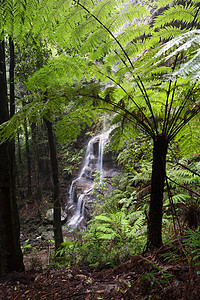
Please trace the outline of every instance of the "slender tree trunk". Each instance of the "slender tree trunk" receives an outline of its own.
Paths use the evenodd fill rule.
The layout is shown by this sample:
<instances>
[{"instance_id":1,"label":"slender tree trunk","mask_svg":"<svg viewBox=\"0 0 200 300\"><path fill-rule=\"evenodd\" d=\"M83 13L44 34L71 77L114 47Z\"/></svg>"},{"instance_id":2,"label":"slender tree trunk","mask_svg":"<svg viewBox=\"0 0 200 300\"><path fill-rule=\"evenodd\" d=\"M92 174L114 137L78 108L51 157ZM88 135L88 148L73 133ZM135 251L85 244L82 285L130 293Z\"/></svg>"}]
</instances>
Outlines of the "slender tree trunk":
<instances>
[{"instance_id":1,"label":"slender tree trunk","mask_svg":"<svg viewBox=\"0 0 200 300\"><path fill-rule=\"evenodd\" d=\"M148 249L159 248L162 244L162 231L163 199L164 185L166 174L166 158L168 143L165 137L161 136L157 136L156 140L154 141L153 156L152 176L151 183L151 188L150 209L149 213L148 236Z\"/></svg>"},{"instance_id":2,"label":"slender tree trunk","mask_svg":"<svg viewBox=\"0 0 200 300\"><path fill-rule=\"evenodd\" d=\"M10 66L9 71L10 79L9 77L10 87L10 117L12 117L14 115L15 111L15 103L14 86L14 72L15 64L14 47L14 43L11 37L9 39L10 57Z\"/></svg>"},{"instance_id":3,"label":"slender tree trunk","mask_svg":"<svg viewBox=\"0 0 200 300\"><path fill-rule=\"evenodd\" d=\"M42 196L40 184L39 173L39 163L38 146L37 129L37 127L35 123L32 123L31 126L32 133L33 149L33 164L35 179L36 194L36 198L38 206L38 214L41 219L41 212L40 205Z\"/></svg>"},{"instance_id":4,"label":"slender tree trunk","mask_svg":"<svg viewBox=\"0 0 200 300\"><path fill-rule=\"evenodd\" d=\"M23 167L22 159L21 148L20 140L19 131L17 134L18 151L18 160L21 167Z\"/></svg>"},{"instance_id":5,"label":"slender tree trunk","mask_svg":"<svg viewBox=\"0 0 200 300\"><path fill-rule=\"evenodd\" d=\"M62 230L61 219L61 211L60 194L59 179L58 164L56 152L56 148L54 140L52 125L52 122L51 122L46 119L44 119L45 122L47 127L48 135L49 146L50 152L51 165L52 171L53 187L53 191L54 211L54 230L55 246L55 250L58 250L63 242Z\"/></svg>"},{"instance_id":6,"label":"slender tree trunk","mask_svg":"<svg viewBox=\"0 0 200 300\"><path fill-rule=\"evenodd\" d=\"M0 276L13 271L21 271L24 269L23 260L19 239L20 232L19 231L19 222L15 222L19 220L16 202L16 199L14 199L11 184L13 183L11 179L11 174L12 172L10 160L10 142L6 142L0 145L0 205L1 209L0 210ZM2 41L0 44L0 124L1 124L8 120L9 116L8 108L7 93L6 75L4 42Z\"/></svg>"},{"instance_id":7,"label":"slender tree trunk","mask_svg":"<svg viewBox=\"0 0 200 300\"><path fill-rule=\"evenodd\" d=\"M24 124L25 138L26 146L26 150L27 166L27 189L28 187L27 195L28 201L31 201L32 199L32 185L31 176L32 172L31 165L31 156L29 144L29 139L27 126L27 122L25 119Z\"/></svg>"},{"instance_id":8,"label":"slender tree trunk","mask_svg":"<svg viewBox=\"0 0 200 300\"><path fill-rule=\"evenodd\" d=\"M24 166L23 166L21 150L20 140L19 131L17 134L17 163L16 163L18 166L18 172L16 172L16 178L18 190L19 194L21 199L25 199L24 190L24 179L23 181L24 175Z\"/></svg>"}]
</instances>

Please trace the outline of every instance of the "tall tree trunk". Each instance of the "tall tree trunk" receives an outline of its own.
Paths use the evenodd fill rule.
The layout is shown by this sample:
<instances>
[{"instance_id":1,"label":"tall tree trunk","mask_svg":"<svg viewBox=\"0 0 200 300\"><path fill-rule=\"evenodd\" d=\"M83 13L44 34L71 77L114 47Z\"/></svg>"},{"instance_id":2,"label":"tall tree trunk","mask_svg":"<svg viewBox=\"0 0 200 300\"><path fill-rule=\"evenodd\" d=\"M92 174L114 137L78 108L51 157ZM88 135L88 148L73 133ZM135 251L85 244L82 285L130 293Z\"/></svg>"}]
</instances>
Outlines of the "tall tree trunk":
<instances>
[{"instance_id":1,"label":"tall tree trunk","mask_svg":"<svg viewBox=\"0 0 200 300\"><path fill-rule=\"evenodd\" d=\"M148 236L148 249L159 248L162 244L162 231L163 199L164 185L166 174L166 158L168 143L164 136L158 136L154 141L153 156L152 177L151 182L151 186L150 209L149 213Z\"/></svg>"},{"instance_id":2,"label":"tall tree trunk","mask_svg":"<svg viewBox=\"0 0 200 300\"><path fill-rule=\"evenodd\" d=\"M39 172L39 154L38 147L37 128L36 123L32 123L31 126L32 133L33 149L33 164L35 179L36 194L36 198L38 206L38 215L41 219L41 212L40 205L42 196L40 183Z\"/></svg>"},{"instance_id":3,"label":"tall tree trunk","mask_svg":"<svg viewBox=\"0 0 200 300\"><path fill-rule=\"evenodd\" d=\"M54 230L55 246L55 250L58 250L63 242L62 228L61 221L61 211L60 194L59 179L58 164L56 152L56 148L54 140L52 125L52 122L51 122L46 119L44 119L45 123L47 127L50 153L51 166L52 170L53 188L53 192L54 212Z\"/></svg>"},{"instance_id":4,"label":"tall tree trunk","mask_svg":"<svg viewBox=\"0 0 200 300\"><path fill-rule=\"evenodd\" d=\"M9 157L10 161L10 169L11 191L12 208L13 218L13 225L15 244L14 242L15 247L20 244L20 234L19 236L20 228L20 223L16 198L16 175L17 171L16 167L15 150L15 140L12 140L9 144L10 153ZM15 90L14 75L15 63L14 42L13 40L10 36L9 40L10 60L9 76L10 94L10 119L15 113ZM15 251L18 251L17 247Z\"/></svg>"},{"instance_id":5,"label":"tall tree trunk","mask_svg":"<svg viewBox=\"0 0 200 300\"><path fill-rule=\"evenodd\" d=\"M19 220L18 215L16 200L13 196L11 185L13 183L11 179L11 174L12 172L10 160L10 142L6 142L0 145L0 208L1 206L0 213L0 276L13 271L21 271L24 269L23 260L19 239L20 234L19 229L19 222L15 222ZM6 76L5 55L4 43L3 40L0 44L0 124L1 124L8 120L9 116L8 108Z\"/></svg>"},{"instance_id":6,"label":"tall tree trunk","mask_svg":"<svg viewBox=\"0 0 200 300\"><path fill-rule=\"evenodd\" d=\"M29 139L27 126L27 122L25 119L24 124L25 139L26 147L26 154L27 170L27 189L28 187L27 195L28 201L31 202L32 198L32 185L31 176L32 172L31 163L31 156L29 143Z\"/></svg>"},{"instance_id":7,"label":"tall tree trunk","mask_svg":"<svg viewBox=\"0 0 200 300\"><path fill-rule=\"evenodd\" d=\"M23 180L24 176L24 169L22 159L21 149L20 140L19 131L17 134L17 157L16 155L17 160L16 164L18 165L18 172L16 172L16 180L18 189L18 193L19 193L21 199L25 199L24 192L24 184Z\"/></svg>"},{"instance_id":8,"label":"tall tree trunk","mask_svg":"<svg viewBox=\"0 0 200 300\"><path fill-rule=\"evenodd\" d=\"M10 61L9 76L10 76L9 80L10 86L10 117L12 117L14 115L15 111L15 106L14 83L14 72L15 64L14 47L14 43L12 38L10 36L9 40L10 56Z\"/></svg>"}]
</instances>

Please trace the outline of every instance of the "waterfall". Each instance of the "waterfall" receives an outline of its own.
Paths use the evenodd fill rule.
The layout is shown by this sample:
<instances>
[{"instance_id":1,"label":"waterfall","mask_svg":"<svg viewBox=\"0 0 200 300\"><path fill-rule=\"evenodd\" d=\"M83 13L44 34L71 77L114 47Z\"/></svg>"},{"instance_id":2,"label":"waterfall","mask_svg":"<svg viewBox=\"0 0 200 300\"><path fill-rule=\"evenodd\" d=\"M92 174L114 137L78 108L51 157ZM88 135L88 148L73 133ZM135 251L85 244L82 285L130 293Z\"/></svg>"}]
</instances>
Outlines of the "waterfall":
<instances>
[{"instance_id":1,"label":"waterfall","mask_svg":"<svg viewBox=\"0 0 200 300\"><path fill-rule=\"evenodd\" d=\"M97 170L100 174L100 183L102 182L103 174L103 150L105 145L108 140L110 130L106 132L93 137L88 143L82 167L78 176L78 177L73 180L70 187L69 192L68 210L72 211L72 217L68 220L67 225L73 228L77 227L84 218L84 205L85 197L91 193L94 181L94 175Z\"/></svg>"}]
</instances>

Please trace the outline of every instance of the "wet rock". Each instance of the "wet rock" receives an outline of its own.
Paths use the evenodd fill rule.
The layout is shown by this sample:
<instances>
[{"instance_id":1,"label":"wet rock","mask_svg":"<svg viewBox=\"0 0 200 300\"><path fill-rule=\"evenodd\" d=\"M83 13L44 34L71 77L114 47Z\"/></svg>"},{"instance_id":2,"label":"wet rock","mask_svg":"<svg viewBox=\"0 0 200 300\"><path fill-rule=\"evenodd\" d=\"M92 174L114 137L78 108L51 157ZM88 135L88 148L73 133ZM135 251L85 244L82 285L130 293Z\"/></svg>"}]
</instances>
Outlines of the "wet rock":
<instances>
[{"instance_id":1,"label":"wet rock","mask_svg":"<svg viewBox=\"0 0 200 300\"><path fill-rule=\"evenodd\" d=\"M39 227L37 231L41 238L41 240L53 240L54 238L53 226L51 225L43 225Z\"/></svg>"},{"instance_id":2,"label":"wet rock","mask_svg":"<svg viewBox=\"0 0 200 300\"><path fill-rule=\"evenodd\" d=\"M49 209L48 211L47 209L46 215L44 219L44 224L53 224L54 215L54 211L53 209ZM62 209L61 210L61 222L64 223L68 220L67 219L68 215L67 212Z\"/></svg>"}]
</instances>

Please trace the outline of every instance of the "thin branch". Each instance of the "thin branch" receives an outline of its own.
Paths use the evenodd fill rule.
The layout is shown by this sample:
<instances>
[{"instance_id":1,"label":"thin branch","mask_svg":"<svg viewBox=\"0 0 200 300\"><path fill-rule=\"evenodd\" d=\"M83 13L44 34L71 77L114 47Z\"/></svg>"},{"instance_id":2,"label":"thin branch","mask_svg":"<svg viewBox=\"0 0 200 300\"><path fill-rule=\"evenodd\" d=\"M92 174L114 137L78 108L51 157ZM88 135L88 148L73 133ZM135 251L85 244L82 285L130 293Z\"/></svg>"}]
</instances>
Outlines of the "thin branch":
<instances>
[{"instance_id":1,"label":"thin branch","mask_svg":"<svg viewBox=\"0 0 200 300\"><path fill-rule=\"evenodd\" d=\"M189 171L195 175L199 176L200 178L200 173L197 172L192 170L184 165L180 163L177 162L177 165L179 165L185 169Z\"/></svg>"},{"instance_id":2,"label":"thin branch","mask_svg":"<svg viewBox=\"0 0 200 300\"><path fill-rule=\"evenodd\" d=\"M168 180L169 178L169 182L170 181L184 189L193 194L199 197L200 197L200 194L199 194L188 188L178 183L167 176L166 177Z\"/></svg>"},{"instance_id":3,"label":"thin branch","mask_svg":"<svg viewBox=\"0 0 200 300\"><path fill-rule=\"evenodd\" d=\"M111 77L107 75L106 76L106 77L110 80L115 84L120 87L133 103L138 109L141 113L148 125L152 132L152 135L150 136L155 136L154 131L154 129L151 124L148 117L145 114L141 108L131 95L128 94L126 90L125 90L121 84L116 81ZM99 69L98 71L99 73L104 75L105 76L105 74L103 74Z\"/></svg>"},{"instance_id":4,"label":"thin branch","mask_svg":"<svg viewBox=\"0 0 200 300\"><path fill-rule=\"evenodd\" d=\"M191 25L191 29L189 30L192 30L194 26L194 24L198 15L200 9L200 5L197 10Z\"/></svg>"},{"instance_id":5,"label":"thin branch","mask_svg":"<svg viewBox=\"0 0 200 300\"><path fill-rule=\"evenodd\" d=\"M167 119L165 119L166 121L166 127L164 124L163 129L165 134L167 137L168 130L170 128L169 120L170 118L170 114L172 109L172 105L175 97L175 92L177 83L177 79L174 84L174 86L171 100L169 108L167 115ZM168 129L166 128L168 127Z\"/></svg>"},{"instance_id":6,"label":"thin branch","mask_svg":"<svg viewBox=\"0 0 200 300\"><path fill-rule=\"evenodd\" d=\"M168 123L171 110L173 101L174 100L175 92L175 88L173 90L172 96L170 104L170 109L168 110L169 97L171 92L171 90L172 80L170 80L167 92L167 97L165 107L165 114L163 128L162 132L166 135L166 131ZM175 60L172 70L172 72L174 72L176 65L178 57L178 55L177 53ZM175 86L176 86L176 80L175 82Z\"/></svg>"},{"instance_id":7,"label":"thin branch","mask_svg":"<svg viewBox=\"0 0 200 300\"><path fill-rule=\"evenodd\" d=\"M102 22L83 5L78 1L76 0L74 0L77 4L78 5L83 9L99 23L112 37L116 42L122 51L129 62L132 68L134 69L134 66L130 58L125 50L122 46L120 42L118 40L110 30L109 28L105 26Z\"/></svg>"},{"instance_id":8,"label":"thin branch","mask_svg":"<svg viewBox=\"0 0 200 300\"><path fill-rule=\"evenodd\" d=\"M167 134L169 138L170 141L172 139L171 135L176 127L176 124L183 110L184 109L187 102L192 93L193 90L196 85L196 81L191 88L189 90L184 100L183 101L181 106L180 106L175 114L175 115L174 119L171 125L168 129ZM173 136L174 138L174 133Z\"/></svg>"},{"instance_id":9,"label":"thin branch","mask_svg":"<svg viewBox=\"0 0 200 300\"><path fill-rule=\"evenodd\" d=\"M152 138L153 140L155 137L153 133L152 134L151 128L148 127L135 113L131 112L124 107L113 102L109 99L105 99L95 95L91 95L83 94L79 93L78 95L80 96L84 96L85 97L97 99L102 101L113 106L113 107L125 112L126 114L131 116L131 117L137 121L139 127L145 130ZM130 118L129 118L126 116L132 123L134 121Z\"/></svg>"},{"instance_id":10,"label":"thin branch","mask_svg":"<svg viewBox=\"0 0 200 300\"><path fill-rule=\"evenodd\" d=\"M200 106L195 112L190 115L187 119L182 121L176 126L172 135L170 136L170 140L172 140L180 131L187 123L197 115L200 111Z\"/></svg>"},{"instance_id":11,"label":"thin branch","mask_svg":"<svg viewBox=\"0 0 200 300\"><path fill-rule=\"evenodd\" d=\"M151 105L150 100L145 87L140 77L141 76L137 76L139 80L139 82L137 80L136 82L145 100L151 114L155 128L156 132L156 135L158 135L158 132L157 125L153 111ZM138 83L140 82L140 84ZM139 85L141 84L141 86Z\"/></svg>"}]
</instances>

